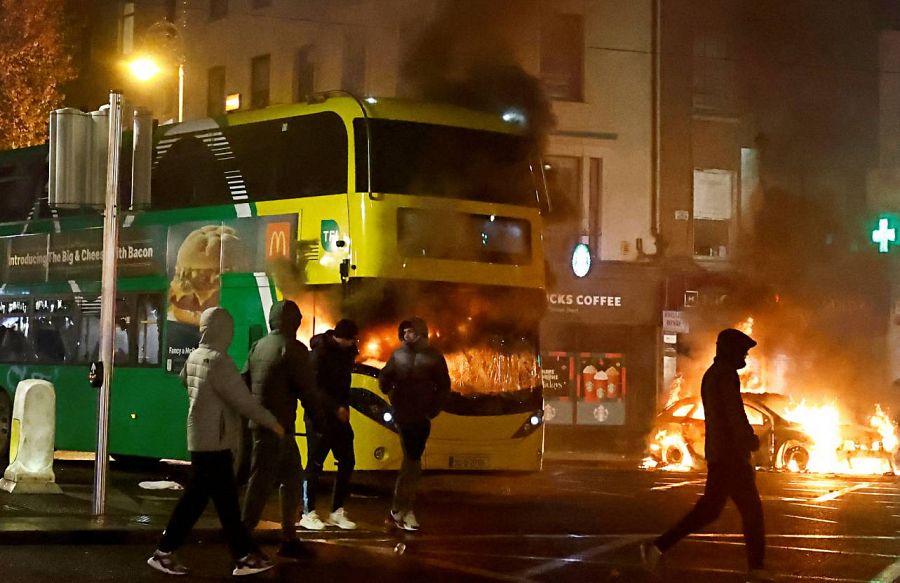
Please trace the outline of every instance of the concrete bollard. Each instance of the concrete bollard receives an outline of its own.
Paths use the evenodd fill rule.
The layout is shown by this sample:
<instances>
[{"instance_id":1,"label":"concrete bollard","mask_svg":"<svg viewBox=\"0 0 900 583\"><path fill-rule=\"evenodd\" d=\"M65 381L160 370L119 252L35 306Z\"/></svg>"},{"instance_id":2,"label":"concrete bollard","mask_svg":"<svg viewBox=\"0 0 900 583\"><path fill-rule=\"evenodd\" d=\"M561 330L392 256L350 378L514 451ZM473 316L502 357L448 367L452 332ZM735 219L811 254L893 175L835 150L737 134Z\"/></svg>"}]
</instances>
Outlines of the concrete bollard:
<instances>
[{"instance_id":1,"label":"concrete bollard","mask_svg":"<svg viewBox=\"0 0 900 583\"><path fill-rule=\"evenodd\" d=\"M13 414L10 447L10 463L0 481L0 488L11 493L62 493L55 480L53 469L55 430L55 391L52 383L37 378L20 381L17 387L13 407Z\"/></svg>"}]
</instances>

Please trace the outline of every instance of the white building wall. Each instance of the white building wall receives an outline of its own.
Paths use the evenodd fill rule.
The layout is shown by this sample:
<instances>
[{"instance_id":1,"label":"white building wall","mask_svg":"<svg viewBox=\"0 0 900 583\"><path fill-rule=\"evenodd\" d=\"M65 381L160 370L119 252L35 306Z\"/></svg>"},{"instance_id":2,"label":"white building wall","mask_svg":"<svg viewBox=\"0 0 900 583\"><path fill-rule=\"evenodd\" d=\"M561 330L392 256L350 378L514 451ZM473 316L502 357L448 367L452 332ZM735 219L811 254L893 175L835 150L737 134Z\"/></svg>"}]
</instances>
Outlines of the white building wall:
<instances>
[{"instance_id":1,"label":"white building wall","mask_svg":"<svg viewBox=\"0 0 900 583\"><path fill-rule=\"evenodd\" d=\"M552 4L553 8L580 12L585 16L584 102L553 102L558 125L548 142L548 155L573 155L602 158L602 240L600 254L602 260L629 261L637 260L636 239L641 239L646 254L655 251L650 232L651 221L652 7L651 0L561 0ZM315 90L340 88L345 33L366 35L366 94L386 96L396 94L403 47L407 41L400 36L410 24L424 23L438 12L436 0L314 0L307 2L274 0L271 7L253 10L250 0L230 0L228 17L210 22L208 0L189 1L185 26L186 64L185 119L206 116L207 71L213 66L225 66L227 93L241 93L243 107L250 107L250 62L255 55L271 54L270 103L290 103L293 99L295 56L299 49L310 42L315 46ZM516 53L529 74L539 76L540 56L539 26L522 29L517 39ZM584 194L587 198L587 171L585 166Z\"/></svg>"}]
</instances>

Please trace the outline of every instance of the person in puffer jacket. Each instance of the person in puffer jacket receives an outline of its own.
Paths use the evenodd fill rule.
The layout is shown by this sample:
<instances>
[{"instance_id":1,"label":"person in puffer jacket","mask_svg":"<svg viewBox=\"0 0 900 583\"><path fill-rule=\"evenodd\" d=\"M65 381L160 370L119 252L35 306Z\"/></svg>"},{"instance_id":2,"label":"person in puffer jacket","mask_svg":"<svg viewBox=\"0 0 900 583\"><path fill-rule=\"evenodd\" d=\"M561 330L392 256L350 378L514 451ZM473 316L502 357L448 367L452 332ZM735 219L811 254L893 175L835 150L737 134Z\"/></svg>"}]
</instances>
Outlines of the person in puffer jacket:
<instances>
[{"instance_id":1,"label":"person in puffer jacket","mask_svg":"<svg viewBox=\"0 0 900 583\"><path fill-rule=\"evenodd\" d=\"M273 565L258 549L241 521L237 486L233 470L233 453L238 447L242 430L242 417L250 418L276 435L284 435L284 429L273 414L258 403L247 390L239 371L227 353L234 331L233 319L227 310L217 307L203 311L200 320L200 345L189 356L180 376L188 392L187 441L191 459L191 473L189 482L173 512L156 550L147 562L153 568L172 575L187 575L187 569L174 555L212 498L231 553L235 561L233 576L248 575L271 569Z\"/></svg>"},{"instance_id":2,"label":"person in puffer jacket","mask_svg":"<svg viewBox=\"0 0 900 583\"><path fill-rule=\"evenodd\" d=\"M380 388L390 399L396 424L399 430L404 457L395 487L390 515L397 527L406 530L418 530L420 526L412 510L421 474L421 460L431 428L431 421L442 410L450 391L450 379L447 365L442 353L428 344L428 326L422 318L413 318L400 323L398 333L403 345L394 351L379 377Z\"/></svg>"}]
</instances>

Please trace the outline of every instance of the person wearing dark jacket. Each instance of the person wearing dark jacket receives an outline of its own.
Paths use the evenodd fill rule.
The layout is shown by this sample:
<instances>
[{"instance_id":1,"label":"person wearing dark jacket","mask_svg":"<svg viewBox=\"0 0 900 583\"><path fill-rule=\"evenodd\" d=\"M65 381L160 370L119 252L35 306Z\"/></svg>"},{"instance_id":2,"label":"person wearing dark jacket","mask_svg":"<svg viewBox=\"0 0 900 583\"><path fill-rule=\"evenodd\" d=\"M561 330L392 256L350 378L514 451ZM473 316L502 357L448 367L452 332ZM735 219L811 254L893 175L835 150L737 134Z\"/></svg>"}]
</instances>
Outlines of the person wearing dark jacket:
<instances>
[{"instance_id":1,"label":"person wearing dark jacket","mask_svg":"<svg viewBox=\"0 0 900 583\"><path fill-rule=\"evenodd\" d=\"M156 550L147 562L153 568L171 575L188 575L188 569L179 562L174 553L182 544L212 497L235 564L233 575L248 575L271 569L274 565L261 554L241 521L238 490L233 471L232 453L239 444L242 424L241 417L250 418L259 426L259 432L266 432L275 440L285 435L284 429L275 416L248 393L235 364L226 353L234 331L233 319L224 308L208 308L200 317L200 345L189 355L180 377L188 392L187 441L191 459L191 474L189 482L174 510Z\"/></svg>"},{"instance_id":2,"label":"person wearing dark jacket","mask_svg":"<svg viewBox=\"0 0 900 583\"><path fill-rule=\"evenodd\" d=\"M431 420L439 414L445 403L450 391L450 379L446 362L441 352L429 345L427 323L419 317L400 322L398 333L403 344L395 350L380 374L379 381L381 389L390 399L393 409L394 419L399 431L404 457L395 487L391 513L391 517L399 528L406 530L418 530L419 526L413 511L415 497L421 473L421 459L431 428Z\"/></svg>"},{"instance_id":3,"label":"person wearing dark jacket","mask_svg":"<svg viewBox=\"0 0 900 583\"><path fill-rule=\"evenodd\" d=\"M312 554L300 544L294 525L299 511L299 499L303 473L302 462L295 435L296 414L298 398L306 410L316 414L320 405L315 389L307 347L295 337L303 316L299 308L293 301L280 301L273 304L269 315L270 333L251 347L243 373L254 397L273 413L287 430L287 435L275 436L251 422L250 426L253 443L250 466L250 474L243 507L243 522L250 529L255 528L271 493L278 485L281 505L282 539L279 555L286 558L303 558Z\"/></svg>"},{"instance_id":4,"label":"person wearing dark jacket","mask_svg":"<svg viewBox=\"0 0 900 583\"><path fill-rule=\"evenodd\" d=\"M318 388L326 401L322 423L309 415L304 415L308 447L308 459L303 488L303 499L304 513L299 526L313 530L321 530L326 523L347 530L356 529L356 524L348 518L344 505L348 495L350 479L355 465L354 446L354 435L350 422L350 392L352 371L358 351L358 327L352 320L341 319L333 329L311 338L311 362ZM331 512L325 524L320 520L316 511L316 497L319 478L329 451L333 453L337 466L332 497Z\"/></svg>"},{"instance_id":5,"label":"person wearing dark jacket","mask_svg":"<svg viewBox=\"0 0 900 583\"><path fill-rule=\"evenodd\" d=\"M644 564L650 570L655 569L661 555L683 538L718 519L729 497L734 501L741 515L748 560L749 582L772 581L771 576L764 568L765 535L762 505L755 481L754 469L751 463L751 454L761 446L746 416L740 390L740 381L737 371L745 367L747 352L758 344L747 335L735 329L725 329L718 335L714 362L702 377L701 396L705 414L705 452L708 468L705 491L692 510L668 531L651 542L641 544L641 553Z\"/></svg>"}]
</instances>

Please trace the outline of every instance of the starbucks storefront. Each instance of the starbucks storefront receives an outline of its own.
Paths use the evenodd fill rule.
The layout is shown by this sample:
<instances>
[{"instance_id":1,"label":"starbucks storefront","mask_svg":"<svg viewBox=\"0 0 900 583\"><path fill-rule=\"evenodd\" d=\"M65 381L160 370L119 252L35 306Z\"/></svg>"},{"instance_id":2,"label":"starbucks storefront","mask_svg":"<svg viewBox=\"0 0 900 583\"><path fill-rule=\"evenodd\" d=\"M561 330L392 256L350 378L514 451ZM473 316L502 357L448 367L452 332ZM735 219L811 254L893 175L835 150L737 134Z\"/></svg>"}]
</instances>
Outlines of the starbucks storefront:
<instances>
[{"instance_id":1,"label":"starbucks storefront","mask_svg":"<svg viewBox=\"0 0 900 583\"><path fill-rule=\"evenodd\" d=\"M541 362L545 400L546 448L549 455L560 452L620 451L640 447L655 412L659 357L660 278L658 270L648 266L629 264L599 264L585 278L576 278L571 272L557 275L556 280L548 289L548 308L541 327Z\"/></svg>"}]
</instances>

